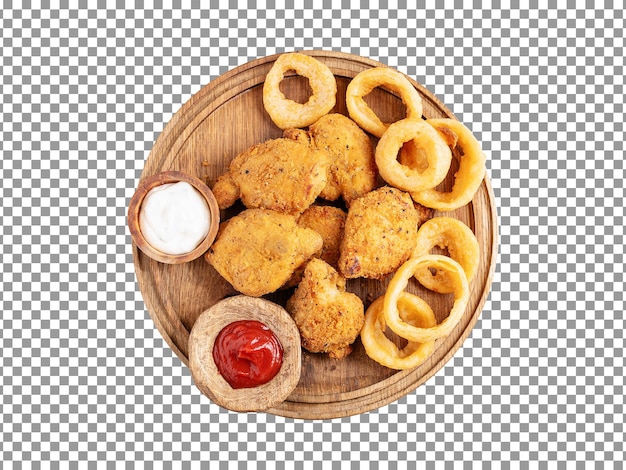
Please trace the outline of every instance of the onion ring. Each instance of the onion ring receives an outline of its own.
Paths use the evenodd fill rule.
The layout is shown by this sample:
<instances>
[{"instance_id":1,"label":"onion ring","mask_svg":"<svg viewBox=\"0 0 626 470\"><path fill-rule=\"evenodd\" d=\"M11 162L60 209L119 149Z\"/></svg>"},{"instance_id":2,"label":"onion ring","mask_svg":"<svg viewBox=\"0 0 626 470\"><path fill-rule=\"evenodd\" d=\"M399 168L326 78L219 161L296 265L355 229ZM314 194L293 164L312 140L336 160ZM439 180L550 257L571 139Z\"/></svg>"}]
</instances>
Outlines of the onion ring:
<instances>
[{"instance_id":1,"label":"onion ring","mask_svg":"<svg viewBox=\"0 0 626 470\"><path fill-rule=\"evenodd\" d=\"M385 67L376 67L359 72L348 84L346 92L346 104L350 117L362 128L377 137L381 137L389 127L389 123L383 123L366 102L363 98L375 88L383 87L399 94L406 108L408 118L421 119L423 110L422 98L405 75L394 69Z\"/></svg>"},{"instance_id":2,"label":"onion ring","mask_svg":"<svg viewBox=\"0 0 626 470\"><path fill-rule=\"evenodd\" d=\"M414 368L423 363L432 353L434 349L434 341L419 343L410 341L401 349L385 335L386 326L383 305L385 296L381 296L370 305L365 314L365 322L360 334L361 340L367 355L373 360L386 367L399 370ZM400 317L417 327L431 327L436 325L436 318L430 306L421 298L403 291L398 300L398 308Z\"/></svg>"},{"instance_id":3,"label":"onion ring","mask_svg":"<svg viewBox=\"0 0 626 470\"><path fill-rule=\"evenodd\" d=\"M263 102L266 110L275 124L282 129L305 127L313 123L332 109L336 102L336 95L337 89L336 80L332 72L325 64L311 56L299 53L288 53L280 55L268 73L263 88ZM280 82L284 79L284 75L288 70L293 70L299 75L308 78L312 94L306 103L300 103L286 98L279 88Z\"/></svg>"},{"instance_id":4,"label":"onion ring","mask_svg":"<svg viewBox=\"0 0 626 470\"><path fill-rule=\"evenodd\" d=\"M375 160L381 176L387 183L401 190L412 192L435 187L444 180L449 170L452 157L451 150L436 129L422 120L412 119L405 119L391 124L378 142L375 153ZM405 165L398 161L398 153L404 143L412 141L415 147L415 151L424 155L428 163L427 168L422 171L416 168Z\"/></svg>"},{"instance_id":5,"label":"onion ring","mask_svg":"<svg viewBox=\"0 0 626 470\"><path fill-rule=\"evenodd\" d=\"M450 192L441 192L434 188L427 189L411 192L412 199L417 202L427 207L442 211L451 211L467 204L471 201L483 180L486 170L485 163L486 157L482 150L480 145L470 130L460 122L452 119L430 119L426 121L438 130L443 129L453 131L458 137L457 147L461 148L463 153L460 158L458 171L456 172L454 184Z\"/></svg>"},{"instance_id":6,"label":"onion ring","mask_svg":"<svg viewBox=\"0 0 626 470\"><path fill-rule=\"evenodd\" d=\"M470 293L467 278L460 264L448 257L440 255L426 255L416 258L411 258L401 266L391 280L385 293L383 306L386 323L392 331L409 341L418 342L429 342L449 335L459 322L463 315L469 300ZM409 280L418 269L431 267L444 269L452 279L453 283L454 303L448 317L437 325L429 328L418 328L402 320L399 314L398 303L400 296L406 287Z\"/></svg>"},{"instance_id":7,"label":"onion ring","mask_svg":"<svg viewBox=\"0 0 626 470\"><path fill-rule=\"evenodd\" d=\"M436 246L447 249L450 257L461 265L469 282L473 279L480 262L480 247L475 235L469 227L459 220L451 217L436 217L425 222L419 227L416 245L412 256L417 257L428 254ZM453 282L444 270L436 269L434 274L429 268L422 268L415 271L415 278L425 287L436 292L443 293L453 292Z\"/></svg>"}]
</instances>

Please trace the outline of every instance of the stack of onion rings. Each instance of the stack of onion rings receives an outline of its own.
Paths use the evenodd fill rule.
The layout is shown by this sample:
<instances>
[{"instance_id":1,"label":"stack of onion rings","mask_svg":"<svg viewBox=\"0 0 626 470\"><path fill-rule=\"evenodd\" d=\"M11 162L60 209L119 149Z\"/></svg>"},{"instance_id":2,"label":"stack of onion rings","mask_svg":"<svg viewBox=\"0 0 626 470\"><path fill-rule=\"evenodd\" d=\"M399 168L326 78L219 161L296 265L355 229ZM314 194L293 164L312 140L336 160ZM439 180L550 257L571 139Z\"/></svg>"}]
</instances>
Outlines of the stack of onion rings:
<instances>
[{"instance_id":1,"label":"stack of onion rings","mask_svg":"<svg viewBox=\"0 0 626 470\"><path fill-rule=\"evenodd\" d=\"M475 235L469 227L459 220L449 217L436 217L423 223L418 230L416 246L413 252L413 258L428 254L436 246L443 249L447 249L450 257L461 265L469 282L473 279L480 262L480 247ZM441 293L449 293L453 291L453 282L444 270L437 269L433 274L429 268L423 268L416 271L415 278L425 287L433 291Z\"/></svg>"},{"instance_id":2,"label":"stack of onion rings","mask_svg":"<svg viewBox=\"0 0 626 470\"><path fill-rule=\"evenodd\" d=\"M449 257L438 255L425 255L418 257L412 257L400 267L390 282L385 294L374 301L367 310L365 323L360 336L367 355L382 365L395 369L406 369L416 367L427 359L434 349L435 340L448 336L461 320L469 300L470 293L467 278L461 265ZM434 267L444 271L451 280L454 294L454 303L449 314L441 323L437 324L431 307L420 297L405 291L408 281L419 269ZM390 328L394 333L409 342L403 349L399 349L385 334L385 327Z\"/></svg>"},{"instance_id":3,"label":"stack of onion rings","mask_svg":"<svg viewBox=\"0 0 626 470\"><path fill-rule=\"evenodd\" d=\"M430 119L426 121L438 130L445 132L451 131L458 136L457 147L461 148L463 153L460 159L458 170L455 175L454 184L450 192L441 192L434 188L424 189L411 192L412 198L421 205L441 211L452 211L467 204L471 201L483 180L486 171L485 162L486 158L479 143L473 135L471 131L460 122L452 119Z\"/></svg>"},{"instance_id":4,"label":"stack of onion rings","mask_svg":"<svg viewBox=\"0 0 626 470\"><path fill-rule=\"evenodd\" d=\"M432 353L434 349L434 342L418 343L410 341L401 349L385 335L386 324L383 308L384 296L381 296L372 303L365 313L365 322L360 334L362 343L368 356L382 365L394 369L402 370L416 367L425 361ZM417 327L428 328L436 325L435 315L431 308L424 300L417 296L403 291L398 300L399 315L404 321Z\"/></svg>"},{"instance_id":5,"label":"stack of onion rings","mask_svg":"<svg viewBox=\"0 0 626 470\"><path fill-rule=\"evenodd\" d=\"M427 123L428 121L407 118L390 125L378 142L375 153L375 160L381 176L387 183L402 190L412 192L433 188L443 181L449 170L452 157L451 151L444 139L435 128ZM403 143L411 142L415 153L424 155L427 165L423 171L398 162L397 157Z\"/></svg>"},{"instance_id":6,"label":"stack of onion rings","mask_svg":"<svg viewBox=\"0 0 626 470\"><path fill-rule=\"evenodd\" d=\"M423 110L422 99L418 92L404 75L393 69L385 67L377 67L359 72L349 83L346 92L346 104L350 117L365 130L377 137L381 137L390 125L383 122L362 98L378 87L383 87L399 94L407 110L407 118L421 119Z\"/></svg>"},{"instance_id":7,"label":"stack of onion rings","mask_svg":"<svg viewBox=\"0 0 626 470\"><path fill-rule=\"evenodd\" d=\"M298 128L310 125L329 112L335 106L337 88L335 76L327 66L313 57L300 53L287 53L279 56L268 73L263 88L263 102L266 110L274 123L281 129ZM308 78L312 94L306 103L299 103L289 99L280 91L279 86L288 70L293 70L299 75Z\"/></svg>"},{"instance_id":8,"label":"stack of onion rings","mask_svg":"<svg viewBox=\"0 0 626 470\"><path fill-rule=\"evenodd\" d=\"M470 291L466 275L460 264L448 257L440 255L426 255L418 257L412 257L400 267L391 280L384 297L384 310L386 324L398 335L410 341L419 342L426 342L435 340L449 335L461 319L469 300ZM453 284L454 303L448 317L436 326L428 328L418 328L402 320L399 314L398 305L399 297L406 287L410 278L420 269L431 267L444 270L451 279Z\"/></svg>"}]
</instances>

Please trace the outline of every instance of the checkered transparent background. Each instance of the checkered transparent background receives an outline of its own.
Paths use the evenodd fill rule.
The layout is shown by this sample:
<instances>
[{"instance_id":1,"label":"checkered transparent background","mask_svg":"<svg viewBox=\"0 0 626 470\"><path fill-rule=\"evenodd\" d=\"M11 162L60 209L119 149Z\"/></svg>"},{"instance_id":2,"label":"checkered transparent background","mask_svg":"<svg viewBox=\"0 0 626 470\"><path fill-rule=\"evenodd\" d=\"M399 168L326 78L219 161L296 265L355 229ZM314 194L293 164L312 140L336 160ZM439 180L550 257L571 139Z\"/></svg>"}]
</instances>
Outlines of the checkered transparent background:
<instances>
[{"instance_id":1,"label":"checkered transparent background","mask_svg":"<svg viewBox=\"0 0 626 470\"><path fill-rule=\"evenodd\" d=\"M624 449L624 1L574 2L436 2L419 2L418 8L408 8L406 1L323 2L325 8L270 1L238 3L187 1L90 2L31 0L18 7L6 1L0 10L2 50L1 114L2 286L0 460L8 467L21 462L51 466L89 462L113 468L125 461L130 468L174 463L248 461L250 468L300 461L319 469L329 461L378 462L384 468L396 462L451 466L452 462L547 468L547 464L603 463L605 468L623 468ZM235 414L218 408L197 392L189 373L156 332L136 285L125 211L154 140L180 106L210 80L246 61L276 52L315 48L339 50L380 60L412 76L440 97L483 143L499 208L500 252L490 298L470 338L442 370L414 393L378 410L349 418L316 422L291 420L264 414Z\"/></svg>"}]
</instances>

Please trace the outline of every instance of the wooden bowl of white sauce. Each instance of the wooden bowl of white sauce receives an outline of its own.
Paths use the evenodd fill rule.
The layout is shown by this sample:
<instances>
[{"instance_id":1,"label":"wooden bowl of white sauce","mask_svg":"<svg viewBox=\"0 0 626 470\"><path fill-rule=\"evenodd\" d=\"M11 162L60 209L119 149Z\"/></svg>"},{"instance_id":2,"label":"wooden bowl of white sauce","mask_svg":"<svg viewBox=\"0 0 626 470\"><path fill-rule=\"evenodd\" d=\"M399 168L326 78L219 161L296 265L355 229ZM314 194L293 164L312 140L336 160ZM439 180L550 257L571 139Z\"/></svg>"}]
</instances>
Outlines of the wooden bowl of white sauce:
<instances>
[{"instance_id":1,"label":"wooden bowl of white sauce","mask_svg":"<svg viewBox=\"0 0 626 470\"><path fill-rule=\"evenodd\" d=\"M128 211L128 225L133 241L140 250L154 260L168 264L178 264L191 261L203 255L214 241L218 231L220 219L219 207L215 198L209 187L196 177L177 171L164 171L156 174L140 181L138 187L130 201Z\"/></svg>"}]
</instances>

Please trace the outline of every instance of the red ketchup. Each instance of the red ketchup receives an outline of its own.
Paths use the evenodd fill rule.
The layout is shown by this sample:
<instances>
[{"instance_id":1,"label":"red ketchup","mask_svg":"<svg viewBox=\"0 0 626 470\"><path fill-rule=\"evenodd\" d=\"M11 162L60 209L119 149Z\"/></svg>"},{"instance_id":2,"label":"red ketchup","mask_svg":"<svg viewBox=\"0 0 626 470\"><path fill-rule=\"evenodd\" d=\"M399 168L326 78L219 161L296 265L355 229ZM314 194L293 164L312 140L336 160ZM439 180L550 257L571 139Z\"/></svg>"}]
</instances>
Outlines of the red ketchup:
<instances>
[{"instance_id":1,"label":"red ketchup","mask_svg":"<svg viewBox=\"0 0 626 470\"><path fill-rule=\"evenodd\" d=\"M277 374L281 367L283 358L283 348L275 334L264 324L255 320L242 320L231 323L223 328L216 338L212 353L219 372L226 381L235 389L256 387L267 383Z\"/></svg>"}]
</instances>

